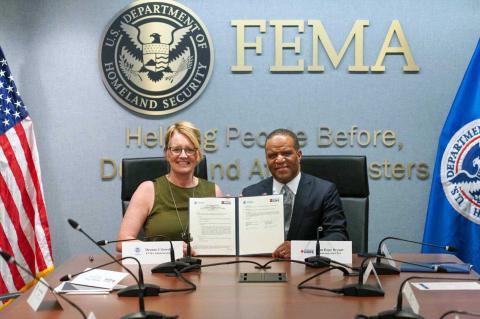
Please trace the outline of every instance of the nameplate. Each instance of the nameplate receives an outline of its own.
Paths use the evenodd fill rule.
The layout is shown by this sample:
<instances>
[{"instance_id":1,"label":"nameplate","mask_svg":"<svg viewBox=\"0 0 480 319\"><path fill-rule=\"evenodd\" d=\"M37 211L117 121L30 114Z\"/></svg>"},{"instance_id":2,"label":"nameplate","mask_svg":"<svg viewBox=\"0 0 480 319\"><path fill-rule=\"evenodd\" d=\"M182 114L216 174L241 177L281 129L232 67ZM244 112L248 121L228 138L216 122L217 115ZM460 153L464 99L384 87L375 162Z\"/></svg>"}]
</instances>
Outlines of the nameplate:
<instances>
[{"instance_id":1,"label":"nameplate","mask_svg":"<svg viewBox=\"0 0 480 319\"><path fill-rule=\"evenodd\" d=\"M414 294L413 290L410 283L408 282L404 285L403 290L403 292L402 292L405 297L406 302L410 307L412 311L413 312L418 315L420 310L420 306L418 301Z\"/></svg>"},{"instance_id":2,"label":"nameplate","mask_svg":"<svg viewBox=\"0 0 480 319\"><path fill-rule=\"evenodd\" d=\"M122 257L133 257L138 259L141 264L157 264L171 261L170 252L170 243L167 241L154 241L148 242L138 241L122 242ZM179 258L183 256L183 241L174 241L172 242L175 254L175 258ZM136 261L132 259L124 259L121 264L128 265L137 265Z\"/></svg>"},{"instance_id":3,"label":"nameplate","mask_svg":"<svg viewBox=\"0 0 480 319\"><path fill-rule=\"evenodd\" d=\"M37 311L39 307L46 295L48 291L48 286L47 288L48 283L42 277L39 281L43 281L43 285L41 282L37 282L30 295L27 300L27 302L34 311Z\"/></svg>"},{"instance_id":4,"label":"nameplate","mask_svg":"<svg viewBox=\"0 0 480 319\"><path fill-rule=\"evenodd\" d=\"M320 241L320 256L327 257L335 261L342 263L348 264L352 264L352 241ZM316 255L316 241L291 241L291 259L295 260L299 260L303 261L305 258Z\"/></svg>"}]
</instances>

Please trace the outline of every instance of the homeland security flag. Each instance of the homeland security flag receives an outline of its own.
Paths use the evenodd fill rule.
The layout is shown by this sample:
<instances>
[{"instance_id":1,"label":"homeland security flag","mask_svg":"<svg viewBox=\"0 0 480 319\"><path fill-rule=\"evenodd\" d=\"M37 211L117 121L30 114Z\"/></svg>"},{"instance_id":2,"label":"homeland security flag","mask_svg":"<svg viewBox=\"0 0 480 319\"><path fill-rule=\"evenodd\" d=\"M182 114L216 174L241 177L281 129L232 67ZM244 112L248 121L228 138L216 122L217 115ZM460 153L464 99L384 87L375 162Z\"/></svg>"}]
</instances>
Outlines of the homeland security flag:
<instances>
[{"instance_id":1,"label":"homeland security flag","mask_svg":"<svg viewBox=\"0 0 480 319\"><path fill-rule=\"evenodd\" d=\"M423 241L432 243L455 246L458 250L455 254L465 262L473 264L476 271L480 271L480 41L479 41L456 96L440 136L428 208ZM438 249L424 246L421 252L433 252L440 253L445 252Z\"/></svg>"},{"instance_id":2,"label":"homeland security flag","mask_svg":"<svg viewBox=\"0 0 480 319\"><path fill-rule=\"evenodd\" d=\"M4 251L13 256L15 260L36 275L41 276L53 270L53 266L50 235L42 190L40 168L32 122L14 82L6 60L0 47L0 250ZM0 257L0 294L25 290L33 283L31 276L22 271L13 264L8 264Z\"/></svg>"}]
</instances>

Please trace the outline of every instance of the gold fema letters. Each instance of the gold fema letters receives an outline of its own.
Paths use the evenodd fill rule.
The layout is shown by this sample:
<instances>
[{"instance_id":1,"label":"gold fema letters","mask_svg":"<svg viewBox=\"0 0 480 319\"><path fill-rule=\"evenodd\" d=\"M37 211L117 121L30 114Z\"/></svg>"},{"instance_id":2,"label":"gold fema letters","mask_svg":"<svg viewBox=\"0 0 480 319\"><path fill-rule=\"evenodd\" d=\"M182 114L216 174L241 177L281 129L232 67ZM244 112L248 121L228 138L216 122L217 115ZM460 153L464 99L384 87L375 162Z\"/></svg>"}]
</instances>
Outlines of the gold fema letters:
<instances>
[{"instance_id":1,"label":"gold fema letters","mask_svg":"<svg viewBox=\"0 0 480 319\"><path fill-rule=\"evenodd\" d=\"M419 72L420 68L415 62L409 45L399 20L393 20L387 32L374 65L370 66L364 65L364 28L369 26L369 20L356 20L353 25L340 51L337 53L324 26L320 20L308 20L307 22L312 31L312 63L307 67L307 71L313 73L320 73L325 71L324 65L319 64L318 49L320 42L334 68L337 68L350 45L354 40L354 64L348 66L348 71L352 73L385 72L384 60L387 54L403 55L405 59L404 72L413 73ZM283 65L283 49L293 49L296 55L301 53L301 40L299 36L294 36L294 42L284 42L283 35L284 27L296 27L299 33L303 33L305 29L304 20L270 20L269 25L274 28L274 64L270 66L271 73L280 72L284 73L295 72L305 72L304 59L298 59L297 65ZM266 20L231 20L231 26L236 28L236 48L237 56L235 65L231 66L231 72L248 73L253 72L253 67L245 63L245 50L254 49L257 56L263 53L262 36L255 37L255 42L245 42L245 28L259 28L260 33L266 33ZM395 48L390 45L395 35L400 46Z\"/></svg>"}]
</instances>

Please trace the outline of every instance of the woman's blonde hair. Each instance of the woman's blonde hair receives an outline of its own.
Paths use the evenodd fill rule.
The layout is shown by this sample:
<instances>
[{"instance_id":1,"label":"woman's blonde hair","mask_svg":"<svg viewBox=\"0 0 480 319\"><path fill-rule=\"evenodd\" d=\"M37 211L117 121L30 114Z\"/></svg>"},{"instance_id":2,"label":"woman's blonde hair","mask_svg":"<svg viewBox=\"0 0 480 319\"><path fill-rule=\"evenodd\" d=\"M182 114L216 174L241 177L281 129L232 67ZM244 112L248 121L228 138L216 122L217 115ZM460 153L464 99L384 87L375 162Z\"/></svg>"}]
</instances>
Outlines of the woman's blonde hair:
<instances>
[{"instance_id":1,"label":"woman's blonde hair","mask_svg":"<svg viewBox=\"0 0 480 319\"><path fill-rule=\"evenodd\" d=\"M166 152L169 146L169 142L171 138L175 132L179 133L187 137L194 146L197 151L198 156L197 161L199 163L203 156L201 145L201 135L199 129L195 127L193 123L186 121L179 121L169 126L166 132L165 137L164 151Z\"/></svg>"}]
</instances>

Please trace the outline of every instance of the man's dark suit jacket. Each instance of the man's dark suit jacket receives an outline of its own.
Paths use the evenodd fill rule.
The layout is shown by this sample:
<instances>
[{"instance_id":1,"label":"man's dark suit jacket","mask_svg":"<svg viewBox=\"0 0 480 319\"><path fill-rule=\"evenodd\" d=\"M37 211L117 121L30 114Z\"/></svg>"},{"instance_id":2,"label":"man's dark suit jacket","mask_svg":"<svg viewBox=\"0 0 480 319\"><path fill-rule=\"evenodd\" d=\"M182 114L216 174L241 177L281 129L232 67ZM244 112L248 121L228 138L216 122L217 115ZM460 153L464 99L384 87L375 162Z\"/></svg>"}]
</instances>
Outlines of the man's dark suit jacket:
<instances>
[{"instance_id":1,"label":"man's dark suit jacket","mask_svg":"<svg viewBox=\"0 0 480 319\"><path fill-rule=\"evenodd\" d=\"M318 226L323 226L323 232L322 240L340 241L349 239L346 229L346 221L339 195L337 190L335 184L302 172L295 199L290 228L286 240L315 240ZM272 195L273 178L269 177L256 184L246 187L242 192L243 196Z\"/></svg>"}]
</instances>

